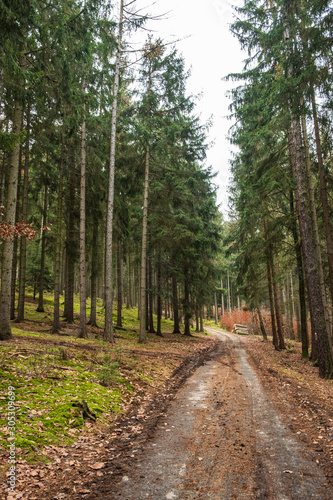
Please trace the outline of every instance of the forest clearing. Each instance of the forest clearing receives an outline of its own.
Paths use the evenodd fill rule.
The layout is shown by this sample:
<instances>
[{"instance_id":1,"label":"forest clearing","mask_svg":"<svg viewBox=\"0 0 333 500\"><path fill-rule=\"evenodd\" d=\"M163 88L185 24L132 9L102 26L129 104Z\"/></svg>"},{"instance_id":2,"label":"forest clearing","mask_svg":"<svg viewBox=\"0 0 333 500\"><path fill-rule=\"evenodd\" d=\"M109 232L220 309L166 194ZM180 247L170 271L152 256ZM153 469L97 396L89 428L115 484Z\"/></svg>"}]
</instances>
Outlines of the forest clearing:
<instances>
[{"instance_id":1,"label":"forest clearing","mask_svg":"<svg viewBox=\"0 0 333 500\"><path fill-rule=\"evenodd\" d=\"M176 33L170 40L159 36L157 24L166 14L152 14L140 0L0 0L0 288L1 452L1 477L6 485L0 495L7 500L135 498L266 498L271 499L332 498L333 270L333 173L332 0L237 0L229 30L244 51L243 70L229 73L222 63L219 78L230 84L227 96L213 93L216 101L226 98L230 125L228 138L232 151L226 151L229 211L223 211L218 200L220 160L211 165L207 157L217 138L211 134L215 116L203 120L199 107L200 95L191 91L191 74ZM232 10L221 1L189 6L190 14ZM218 67L224 52L201 36L203 62L216 51L212 65ZM175 462L164 482L167 466Z\"/></svg>"}]
</instances>

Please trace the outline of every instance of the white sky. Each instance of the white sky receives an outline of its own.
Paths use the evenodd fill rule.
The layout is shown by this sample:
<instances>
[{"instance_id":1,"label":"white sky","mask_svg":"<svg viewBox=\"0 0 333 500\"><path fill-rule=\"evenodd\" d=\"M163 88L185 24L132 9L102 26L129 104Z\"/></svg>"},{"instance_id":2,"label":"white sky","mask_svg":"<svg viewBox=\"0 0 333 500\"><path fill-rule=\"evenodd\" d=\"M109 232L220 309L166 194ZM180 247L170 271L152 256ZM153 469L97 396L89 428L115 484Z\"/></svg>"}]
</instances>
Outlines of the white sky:
<instances>
[{"instance_id":1,"label":"white sky","mask_svg":"<svg viewBox=\"0 0 333 500\"><path fill-rule=\"evenodd\" d=\"M221 79L229 73L241 71L245 57L245 53L241 51L237 39L230 33L228 25L232 20L232 9L231 4L238 5L243 4L242 0L186 0L158 0L153 4L148 0L137 0L135 7L156 15L170 13L162 20L148 22L147 27L154 30L154 36L170 41L181 39L176 46L185 59L186 69L191 69L191 76L187 83L188 94L202 94L202 98L197 103L197 114L201 115L202 123L213 117L213 125L210 130L209 137L209 142L214 141L214 145L208 150L207 165L213 166L213 171L218 173L214 183L218 186L217 195L221 210L226 216L228 209L228 195L229 161L231 157L231 147L226 138L231 122L227 120L229 100L225 94L232 84L224 82Z\"/></svg>"}]
</instances>

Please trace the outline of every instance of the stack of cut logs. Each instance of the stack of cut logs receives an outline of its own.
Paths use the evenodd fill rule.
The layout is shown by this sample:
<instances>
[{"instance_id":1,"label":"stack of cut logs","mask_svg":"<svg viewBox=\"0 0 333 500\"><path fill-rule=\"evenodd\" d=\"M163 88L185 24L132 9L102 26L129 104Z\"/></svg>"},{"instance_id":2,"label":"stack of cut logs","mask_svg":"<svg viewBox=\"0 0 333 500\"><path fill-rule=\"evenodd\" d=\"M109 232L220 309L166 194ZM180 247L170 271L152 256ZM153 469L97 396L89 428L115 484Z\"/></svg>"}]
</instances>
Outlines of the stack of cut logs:
<instances>
[{"instance_id":1,"label":"stack of cut logs","mask_svg":"<svg viewBox=\"0 0 333 500\"><path fill-rule=\"evenodd\" d=\"M237 334L244 335L248 335L249 333L248 327L245 325L238 324L234 324L232 332Z\"/></svg>"}]
</instances>

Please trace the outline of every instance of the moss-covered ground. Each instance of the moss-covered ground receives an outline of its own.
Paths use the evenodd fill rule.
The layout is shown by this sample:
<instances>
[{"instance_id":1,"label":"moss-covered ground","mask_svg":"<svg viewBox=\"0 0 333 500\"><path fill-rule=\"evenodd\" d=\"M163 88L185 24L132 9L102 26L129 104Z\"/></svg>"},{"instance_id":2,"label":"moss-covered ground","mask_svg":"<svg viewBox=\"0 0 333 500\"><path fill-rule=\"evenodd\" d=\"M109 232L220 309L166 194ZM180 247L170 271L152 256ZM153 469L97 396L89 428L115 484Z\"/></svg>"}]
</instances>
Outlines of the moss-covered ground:
<instances>
[{"instance_id":1,"label":"moss-covered ground","mask_svg":"<svg viewBox=\"0 0 333 500\"><path fill-rule=\"evenodd\" d=\"M173 321L162 319L163 338L149 333L148 344L138 344L138 332L139 326L137 309L123 309L123 329L116 331L115 342L111 344L103 341L103 329L88 327L88 339L78 339L78 319L79 305L77 296L73 307L77 318L73 326L63 323L60 335L51 335L53 311L52 296L45 295L44 312L36 312L37 302L28 296L25 306L25 320L22 324L12 323L13 340L0 343L0 438L5 443L10 442L7 419L8 386L15 387L16 453L32 464L47 460L47 454L43 454L43 449L54 446L68 446L85 433L111 428L116 418L148 391L155 391L162 386L186 356L200 348L207 337L197 334L193 337L172 334ZM102 328L104 310L100 301L98 307L98 324ZM87 402L91 418L83 418L82 403Z\"/></svg>"}]
</instances>

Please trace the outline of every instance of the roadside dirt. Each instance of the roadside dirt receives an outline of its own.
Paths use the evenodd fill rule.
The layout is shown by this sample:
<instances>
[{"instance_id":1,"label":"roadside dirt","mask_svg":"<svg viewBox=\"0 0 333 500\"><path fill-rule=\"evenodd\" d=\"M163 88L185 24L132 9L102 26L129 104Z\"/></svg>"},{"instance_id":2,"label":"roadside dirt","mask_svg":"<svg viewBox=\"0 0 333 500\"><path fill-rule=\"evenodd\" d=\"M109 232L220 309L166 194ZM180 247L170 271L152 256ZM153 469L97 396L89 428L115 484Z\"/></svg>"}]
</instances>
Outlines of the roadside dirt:
<instances>
[{"instance_id":1,"label":"roadside dirt","mask_svg":"<svg viewBox=\"0 0 333 500\"><path fill-rule=\"evenodd\" d=\"M326 500L333 498L333 382L319 379L317 369L301 358L297 345L283 353L276 353L271 345L256 338L217 333L219 341L208 344L210 349L183 362L164 391L140 406L133 407L127 415L117 423L111 434L97 437L85 437L70 449L57 451L55 464L50 464L50 474L38 477L38 468L31 467L32 478L37 475L39 481L27 486L19 498L33 500L46 499L132 500L193 499L315 499Z\"/></svg>"},{"instance_id":2,"label":"roadside dirt","mask_svg":"<svg viewBox=\"0 0 333 500\"><path fill-rule=\"evenodd\" d=\"M332 498L332 491L322 470L316 463L316 456L291 434L282 421L270 400L270 396L263 389L255 372L248 362L244 347L246 342L232 335L222 334L219 346L202 367L198 369L179 393L165 419L161 419L153 439L145 447L135 466L131 468L114 490L103 494L109 498L119 498L123 500L164 499L294 499L313 498L325 500ZM92 495L87 498L102 498L97 495Z\"/></svg>"}]
</instances>

